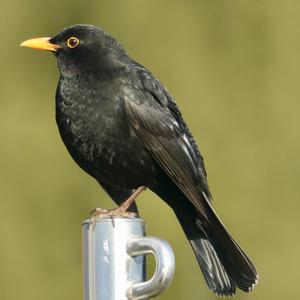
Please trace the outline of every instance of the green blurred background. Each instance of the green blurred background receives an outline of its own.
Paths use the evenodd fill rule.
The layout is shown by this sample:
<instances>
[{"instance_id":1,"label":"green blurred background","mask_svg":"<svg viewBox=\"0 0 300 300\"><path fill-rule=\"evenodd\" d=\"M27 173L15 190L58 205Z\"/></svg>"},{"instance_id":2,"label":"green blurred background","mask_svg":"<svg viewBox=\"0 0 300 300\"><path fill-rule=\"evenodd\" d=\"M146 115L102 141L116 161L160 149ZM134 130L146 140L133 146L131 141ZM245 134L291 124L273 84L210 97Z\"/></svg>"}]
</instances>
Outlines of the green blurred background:
<instances>
[{"instance_id":1,"label":"green blurred background","mask_svg":"<svg viewBox=\"0 0 300 300\"><path fill-rule=\"evenodd\" d=\"M197 0L177 1L173 0L63 1L12 0L1 2L0 19L1 44L0 49L0 237L0 300L50 299L82 299L81 270L81 223L95 207L113 207L112 203L96 183L75 165L62 144L55 124L54 97L58 76L57 64L52 54L19 48L20 41L32 37L53 35L65 27L74 23L90 23L100 26L119 40L136 60L149 68L167 87L175 97L204 155L216 209L233 235L254 261L260 274L260 282L251 294L238 293L236 299L299 299L299 232L300 222L299 213L300 141L299 137L300 89L299 81L300 69L300 2L289 0L235 1ZM175 250L177 267L173 284L159 299L217 299L206 286L191 250L172 212L152 192L146 192L138 201L142 215L147 223L149 234L159 236L169 241Z\"/></svg>"}]
</instances>

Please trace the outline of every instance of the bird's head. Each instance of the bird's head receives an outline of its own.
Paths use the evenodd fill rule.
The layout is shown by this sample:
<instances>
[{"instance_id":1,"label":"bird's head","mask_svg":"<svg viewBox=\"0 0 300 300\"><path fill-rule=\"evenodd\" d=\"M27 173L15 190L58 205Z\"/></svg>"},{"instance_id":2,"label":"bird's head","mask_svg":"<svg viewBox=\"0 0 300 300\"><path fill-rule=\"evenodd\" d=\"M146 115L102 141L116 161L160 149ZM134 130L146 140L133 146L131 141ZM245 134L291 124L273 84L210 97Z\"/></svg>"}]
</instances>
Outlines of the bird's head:
<instances>
[{"instance_id":1,"label":"bird's head","mask_svg":"<svg viewBox=\"0 0 300 300\"><path fill-rule=\"evenodd\" d=\"M78 24L66 28L51 38L36 38L27 40L21 43L21 46L42 50L52 51L57 58L59 68L62 73L77 70L81 71L84 69L90 71L110 70L124 65L128 59L128 56L120 44L112 37L96 26L83 24Z\"/></svg>"}]
</instances>

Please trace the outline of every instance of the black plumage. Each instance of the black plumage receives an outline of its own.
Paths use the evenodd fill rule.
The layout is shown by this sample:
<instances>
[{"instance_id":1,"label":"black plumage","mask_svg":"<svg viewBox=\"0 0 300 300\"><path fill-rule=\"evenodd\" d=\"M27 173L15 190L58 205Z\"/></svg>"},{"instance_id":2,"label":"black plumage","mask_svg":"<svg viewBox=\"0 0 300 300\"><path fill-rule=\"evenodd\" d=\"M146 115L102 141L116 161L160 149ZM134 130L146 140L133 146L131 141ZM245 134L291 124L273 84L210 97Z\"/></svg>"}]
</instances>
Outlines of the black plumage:
<instances>
[{"instance_id":1,"label":"black plumage","mask_svg":"<svg viewBox=\"0 0 300 300\"><path fill-rule=\"evenodd\" d=\"M62 139L71 155L80 167L97 180L118 205L125 201L139 186L145 186L152 190L173 209L193 249L209 288L219 295L234 295L236 287L249 292L257 281L258 275L251 261L232 238L214 211L211 205L211 196L208 185L202 156L173 98L165 88L146 68L132 60L118 42L102 30L92 25L73 25L50 39L39 40L39 46L36 39L24 42L23 46L50 50L55 53L60 71L60 77L56 95L56 119ZM129 210L138 211L134 203Z\"/></svg>"}]
</instances>

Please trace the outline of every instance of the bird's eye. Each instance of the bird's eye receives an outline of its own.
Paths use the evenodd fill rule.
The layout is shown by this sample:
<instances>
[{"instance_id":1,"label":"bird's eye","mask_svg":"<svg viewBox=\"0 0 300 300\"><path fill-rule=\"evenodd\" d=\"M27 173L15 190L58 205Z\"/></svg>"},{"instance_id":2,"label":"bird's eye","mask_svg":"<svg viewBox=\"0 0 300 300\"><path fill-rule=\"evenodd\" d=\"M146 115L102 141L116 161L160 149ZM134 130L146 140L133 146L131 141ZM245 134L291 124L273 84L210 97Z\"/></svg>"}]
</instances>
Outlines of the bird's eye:
<instances>
[{"instance_id":1,"label":"bird's eye","mask_svg":"<svg viewBox=\"0 0 300 300\"><path fill-rule=\"evenodd\" d=\"M74 48L78 46L79 44L79 39L75 37L70 37L67 41L67 46L70 48Z\"/></svg>"}]
</instances>

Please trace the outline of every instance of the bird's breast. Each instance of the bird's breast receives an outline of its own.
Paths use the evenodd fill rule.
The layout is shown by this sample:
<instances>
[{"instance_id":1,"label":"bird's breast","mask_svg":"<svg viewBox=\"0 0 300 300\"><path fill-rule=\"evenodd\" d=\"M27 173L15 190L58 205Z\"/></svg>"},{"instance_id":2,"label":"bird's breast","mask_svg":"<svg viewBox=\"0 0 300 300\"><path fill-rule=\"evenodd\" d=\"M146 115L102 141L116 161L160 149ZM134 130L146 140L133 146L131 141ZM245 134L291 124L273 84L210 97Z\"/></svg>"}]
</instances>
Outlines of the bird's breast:
<instances>
[{"instance_id":1,"label":"bird's breast","mask_svg":"<svg viewBox=\"0 0 300 300\"><path fill-rule=\"evenodd\" d=\"M122 99L110 92L111 97L107 97L108 93L87 96L81 97L65 93L67 91L58 91L56 98L56 119L61 137L69 152L79 166L91 175L101 181L101 178L111 178L114 182L132 187L143 184L150 184L156 170L154 162L152 157L146 149L141 145L129 124Z\"/></svg>"}]
</instances>

